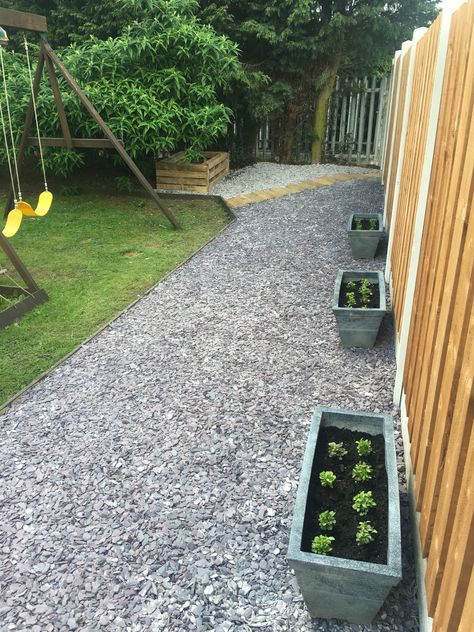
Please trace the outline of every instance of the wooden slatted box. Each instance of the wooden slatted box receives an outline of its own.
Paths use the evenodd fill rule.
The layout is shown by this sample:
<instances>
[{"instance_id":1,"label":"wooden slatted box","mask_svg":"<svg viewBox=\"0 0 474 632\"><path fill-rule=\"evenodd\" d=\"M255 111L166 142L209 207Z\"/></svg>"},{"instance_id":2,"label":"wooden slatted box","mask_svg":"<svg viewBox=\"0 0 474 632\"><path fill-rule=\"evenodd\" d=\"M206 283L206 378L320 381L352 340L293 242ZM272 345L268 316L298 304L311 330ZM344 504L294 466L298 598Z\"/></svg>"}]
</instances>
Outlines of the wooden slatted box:
<instances>
[{"instance_id":1,"label":"wooden slatted box","mask_svg":"<svg viewBox=\"0 0 474 632\"><path fill-rule=\"evenodd\" d=\"M157 189L163 189L196 192L206 193L210 191L212 187L228 173L229 169L229 154L226 152L205 152L205 161L200 164L191 164L183 162L184 151L175 154L168 158L156 162L156 171Z\"/></svg>"}]
</instances>

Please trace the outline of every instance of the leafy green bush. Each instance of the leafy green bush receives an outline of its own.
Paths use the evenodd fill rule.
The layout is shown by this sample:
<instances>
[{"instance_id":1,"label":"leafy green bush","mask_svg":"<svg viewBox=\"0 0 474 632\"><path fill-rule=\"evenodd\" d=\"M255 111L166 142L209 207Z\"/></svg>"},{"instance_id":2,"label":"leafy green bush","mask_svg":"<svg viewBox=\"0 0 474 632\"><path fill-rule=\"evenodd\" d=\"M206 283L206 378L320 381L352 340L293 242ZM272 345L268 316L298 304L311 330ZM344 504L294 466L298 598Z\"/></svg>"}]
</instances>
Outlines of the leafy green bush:
<instances>
[{"instance_id":1,"label":"leafy green bush","mask_svg":"<svg viewBox=\"0 0 474 632\"><path fill-rule=\"evenodd\" d=\"M115 179L116 186L119 191L125 191L131 193L134 189L134 183L130 177L126 176L116 176Z\"/></svg>"},{"instance_id":2,"label":"leafy green bush","mask_svg":"<svg viewBox=\"0 0 474 632\"><path fill-rule=\"evenodd\" d=\"M193 0L121 0L130 12L130 23L118 37L102 40L91 36L79 45L71 45L61 52L60 57L114 133L123 140L126 149L133 158L157 156L180 149L200 152L226 132L232 112L222 104L218 95L239 71L236 45L224 36L218 36L212 28L199 22L194 14L199 4ZM15 131L20 133L29 99L29 88L25 61L22 54L6 52L5 57ZM91 138L104 135L59 76L65 108L73 136ZM61 136L61 131L49 85L45 77L38 100L41 136ZM65 175L81 162L81 154L66 151L48 150L46 154L47 167L55 173ZM5 160L5 153L2 147L0 159ZM31 53L34 58L35 46L31 45Z\"/></svg>"}]
</instances>

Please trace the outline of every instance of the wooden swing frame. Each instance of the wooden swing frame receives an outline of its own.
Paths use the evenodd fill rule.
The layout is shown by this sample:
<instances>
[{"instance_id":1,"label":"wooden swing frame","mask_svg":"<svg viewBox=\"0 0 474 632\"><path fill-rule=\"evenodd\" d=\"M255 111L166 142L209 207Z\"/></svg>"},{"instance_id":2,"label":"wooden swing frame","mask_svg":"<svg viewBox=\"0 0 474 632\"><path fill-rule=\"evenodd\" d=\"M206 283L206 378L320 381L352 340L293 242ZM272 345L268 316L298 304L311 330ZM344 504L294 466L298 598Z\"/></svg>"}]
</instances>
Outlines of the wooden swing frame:
<instances>
[{"instance_id":1,"label":"wooden swing frame","mask_svg":"<svg viewBox=\"0 0 474 632\"><path fill-rule=\"evenodd\" d=\"M40 54L33 83L33 92L36 98L39 92L42 75L45 67L47 72L60 122L63 138L41 138L42 146L59 147L70 149L115 149L145 190L159 207L175 229L182 228L171 211L164 203L138 167L123 147L123 143L116 137L46 40L47 26L46 16L0 8L0 26L10 28L15 28L38 33L40 37ZM39 288L34 279L8 240L0 231L0 246L23 281L25 287L18 287L0 284L0 294L6 297L23 294L25 298L0 312L0 329L12 324L36 306L47 301L48 297L45 291ZM105 137L101 139L86 139L72 138L66 116L55 69L59 72L90 115L98 125ZM40 139L29 136L34 115L33 97L30 98L17 156L18 169L21 178L22 167L25 151L28 144L39 145ZM13 205L14 194L11 187L5 207L5 219Z\"/></svg>"},{"instance_id":2,"label":"wooden swing frame","mask_svg":"<svg viewBox=\"0 0 474 632\"><path fill-rule=\"evenodd\" d=\"M53 93L61 127L63 138L41 138L41 144L45 146L72 149L76 148L115 149L133 174L170 222L174 228L181 229L180 224L124 148L122 143L112 132L78 84L58 57L46 39L47 27L47 19L43 16L6 9L0 9L0 25L4 27L11 27L35 32L40 35L40 54L33 83L33 92L36 98L39 92L41 80L45 65ZM62 100L55 70L56 68L70 88L99 127L104 135L104 139L86 139L72 138ZM17 157L18 166L21 171L25 150L28 144L39 145L39 139L29 136L34 114L33 98L30 98ZM10 192L5 209L5 218L12 207L13 199L13 191Z\"/></svg>"}]
</instances>

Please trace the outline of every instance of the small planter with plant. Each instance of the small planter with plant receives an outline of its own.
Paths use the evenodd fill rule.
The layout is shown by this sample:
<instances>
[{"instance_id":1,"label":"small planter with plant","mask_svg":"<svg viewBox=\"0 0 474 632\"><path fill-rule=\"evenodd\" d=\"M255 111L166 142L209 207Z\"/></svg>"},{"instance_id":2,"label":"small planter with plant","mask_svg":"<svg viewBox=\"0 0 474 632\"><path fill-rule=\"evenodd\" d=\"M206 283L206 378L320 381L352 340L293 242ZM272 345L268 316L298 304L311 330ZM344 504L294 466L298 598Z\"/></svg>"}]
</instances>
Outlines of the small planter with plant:
<instances>
[{"instance_id":1,"label":"small planter with plant","mask_svg":"<svg viewBox=\"0 0 474 632\"><path fill-rule=\"evenodd\" d=\"M165 159L156 162L157 189L162 189L204 193L209 192L213 186L229 172L229 154L225 152L208 152L189 149L176 153Z\"/></svg>"},{"instance_id":2,"label":"small planter with plant","mask_svg":"<svg viewBox=\"0 0 474 632\"><path fill-rule=\"evenodd\" d=\"M367 259L374 258L379 243L384 235L382 214L377 213L354 213L350 215L347 228L353 259Z\"/></svg>"},{"instance_id":3,"label":"small planter with plant","mask_svg":"<svg viewBox=\"0 0 474 632\"><path fill-rule=\"evenodd\" d=\"M289 564L294 570L307 607L312 617L337 618L360 624L371 623L392 587L401 580L401 544L398 481L392 419L387 415L361 413L329 408L316 408L305 453L295 507L288 554Z\"/></svg>"},{"instance_id":4,"label":"small planter with plant","mask_svg":"<svg viewBox=\"0 0 474 632\"><path fill-rule=\"evenodd\" d=\"M370 348L374 346L381 323L386 311L386 303L384 279L382 272L376 272L348 271L340 270L337 275L332 307L338 327L343 347L359 347Z\"/></svg>"}]
</instances>

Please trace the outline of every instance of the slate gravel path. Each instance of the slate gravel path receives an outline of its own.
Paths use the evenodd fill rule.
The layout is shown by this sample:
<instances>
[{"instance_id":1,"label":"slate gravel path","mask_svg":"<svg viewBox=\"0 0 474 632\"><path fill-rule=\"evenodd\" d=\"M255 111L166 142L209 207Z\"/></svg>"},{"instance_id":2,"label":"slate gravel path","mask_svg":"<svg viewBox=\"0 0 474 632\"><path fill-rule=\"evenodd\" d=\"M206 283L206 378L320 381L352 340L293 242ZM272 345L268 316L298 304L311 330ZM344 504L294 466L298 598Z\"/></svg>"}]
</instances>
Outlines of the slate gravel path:
<instances>
[{"instance_id":1,"label":"slate gravel path","mask_svg":"<svg viewBox=\"0 0 474 632\"><path fill-rule=\"evenodd\" d=\"M373 627L309 619L285 558L292 510L303 452L313 407L318 404L391 412L394 371L392 332L388 318L374 350L344 350L340 345L329 303L337 268L353 266L345 234L347 213L382 208L380 184L372 181L351 181L243 208L238 221L111 326L23 396L1 419L0 560L0 630L5 631L196 631L233 632L414 631L418 629L413 567L406 523L407 505L403 496L405 560L405 580L392 594ZM382 255L372 263L357 262L357 268L383 268ZM400 461L400 484L404 492L403 468Z\"/></svg>"}]
</instances>

